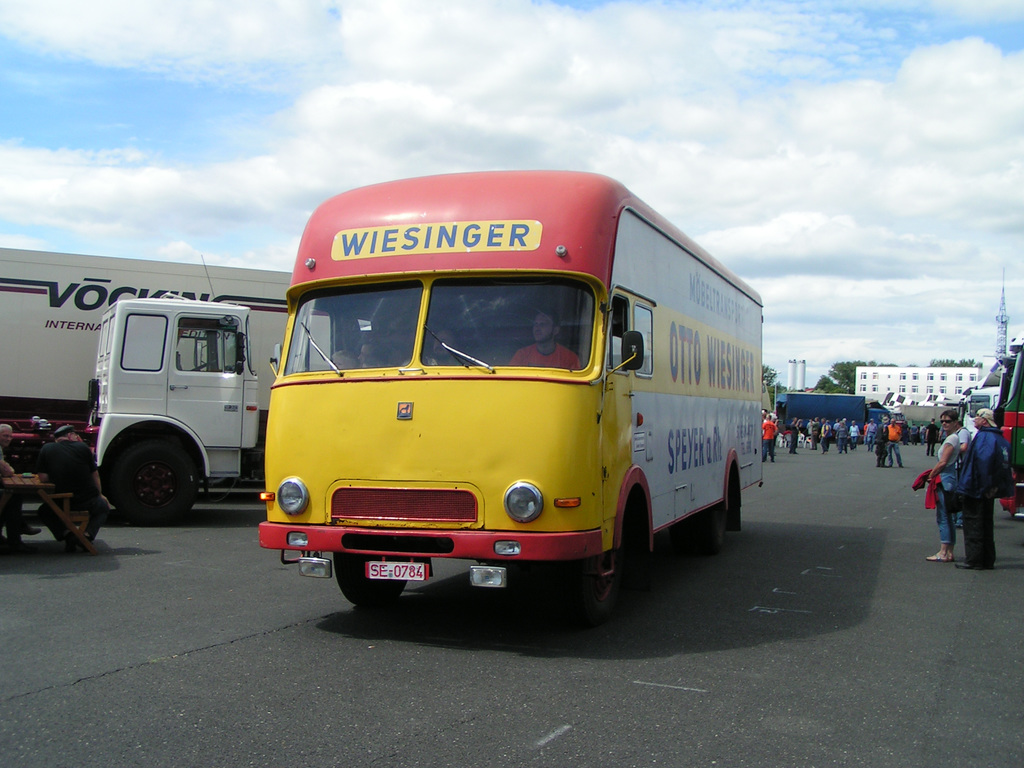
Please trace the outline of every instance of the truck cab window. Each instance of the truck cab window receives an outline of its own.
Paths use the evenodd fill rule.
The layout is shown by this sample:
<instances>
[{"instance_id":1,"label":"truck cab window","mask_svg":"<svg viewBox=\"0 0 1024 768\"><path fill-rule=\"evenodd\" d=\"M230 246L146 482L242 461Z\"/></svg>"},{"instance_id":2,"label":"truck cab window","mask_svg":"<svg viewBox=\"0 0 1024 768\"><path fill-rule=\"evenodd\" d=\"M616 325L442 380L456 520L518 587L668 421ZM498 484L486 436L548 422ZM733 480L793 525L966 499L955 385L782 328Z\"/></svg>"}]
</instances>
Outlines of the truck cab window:
<instances>
[{"instance_id":1,"label":"truck cab window","mask_svg":"<svg viewBox=\"0 0 1024 768\"><path fill-rule=\"evenodd\" d=\"M416 335L423 286L417 282L315 291L304 296L293 322L284 375L332 370L332 364L340 370L407 366L411 362Z\"/></svg>"},{"instance_id":2,"label":"truck cab window","mask_svg":"<svg viewBox=\"0 0 1024 768\"><path fill-rule=\"evenodd\" d=\"M175 350L175 366L177 370L185 372L218 373L233 372L237 355L237 325L228 325L216 318L199 318L181 317L178 322Z\"/></svg>"},{"instance_id":3,"label":"truck cab window","mask_svg":"<svg viewBox=\"0 0 1024 768\"><path fill-rule=\"evenodd\" d=\"M124 371L157 372L163 368L164 351L166 345L167 319L161 316L141 314L133 314L126 318L120 365Z\"/></svg>"},{"instance_id":4,"label":"truck cab window","mask_svg":"<svg viewBox=\"0 0 1024 768\"><path fill-rule=\"evenodd\" d=\"M634 308L634 325L633 329L643 334L644 340L644 358L643 365L636 372L638 376L648 377L652 376L654 355L653 346L653 312L651 308L637 303Z\"/></svg>"},{"instance_id":5,"label":"truck cab window","mask_svg":"<svg viewBox=\"0 0 1024 768\"><path fill-rule=\"evenodd\" d=\"M503 279L443 279L433 282L423 339L421 361L424 366L474 366L473 359L489 366L521 366L580 370L589 364L594 322L594 298L589 286L571 279L523 277ZM459 352L462 356L445 349L441 342Z\"/></svg>"},{"instance_id":6,"label":"truck cab window","mask_svg":"<svg viewBox=\"0 0 1024 768\"><path fill-rule=\"evenodd\" d=\"M623 296L617 295L612 297L609 335L608 364L609 369L614 368L621 364L621 347L623 334L629 329L629 301Z\"/></svg>"}]
</instances>

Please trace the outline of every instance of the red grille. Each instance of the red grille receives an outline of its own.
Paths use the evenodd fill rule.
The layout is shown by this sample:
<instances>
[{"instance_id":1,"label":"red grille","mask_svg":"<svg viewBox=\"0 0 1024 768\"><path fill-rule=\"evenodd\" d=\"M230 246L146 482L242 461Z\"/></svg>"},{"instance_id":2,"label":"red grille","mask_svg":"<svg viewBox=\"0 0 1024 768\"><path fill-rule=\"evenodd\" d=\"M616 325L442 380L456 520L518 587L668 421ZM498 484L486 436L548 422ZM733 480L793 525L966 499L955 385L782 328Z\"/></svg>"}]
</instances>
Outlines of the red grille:
<instances>
[{"instance_id":1,"label":"red grille","mask_svg":"<svg viewBox=\"0 0 1024 768\"><path fill-rule=\"evenodd\" d=\"M450 522L475 522L477 517L477 505L475 496L470 491L442 489L347 488L340 488L333 493L331 504L331 519L363 519Z\"/></svg>"}]
</instances>

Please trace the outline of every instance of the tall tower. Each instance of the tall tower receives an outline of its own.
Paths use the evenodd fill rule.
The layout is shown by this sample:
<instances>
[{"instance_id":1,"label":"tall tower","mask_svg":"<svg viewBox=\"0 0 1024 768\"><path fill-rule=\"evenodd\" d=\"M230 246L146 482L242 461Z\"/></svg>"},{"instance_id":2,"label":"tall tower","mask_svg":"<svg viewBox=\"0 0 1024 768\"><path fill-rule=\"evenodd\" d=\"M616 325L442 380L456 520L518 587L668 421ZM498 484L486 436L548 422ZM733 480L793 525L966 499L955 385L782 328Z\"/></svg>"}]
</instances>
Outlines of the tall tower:
<instances>
[{"instance_id":1,"label":"tall tower","mask_svg":"<svg viewBox=\"0 0 1024 768\"><path fill-rule=\"evenodd\" d=\"M1006 312L1005 299L1005 268L1003 274L1003 284L999 309L999 313L996 318L997 323L996 360L1003 358L1007 353L1007 342L1008 316Z\"/></svg>"}]
</instances>

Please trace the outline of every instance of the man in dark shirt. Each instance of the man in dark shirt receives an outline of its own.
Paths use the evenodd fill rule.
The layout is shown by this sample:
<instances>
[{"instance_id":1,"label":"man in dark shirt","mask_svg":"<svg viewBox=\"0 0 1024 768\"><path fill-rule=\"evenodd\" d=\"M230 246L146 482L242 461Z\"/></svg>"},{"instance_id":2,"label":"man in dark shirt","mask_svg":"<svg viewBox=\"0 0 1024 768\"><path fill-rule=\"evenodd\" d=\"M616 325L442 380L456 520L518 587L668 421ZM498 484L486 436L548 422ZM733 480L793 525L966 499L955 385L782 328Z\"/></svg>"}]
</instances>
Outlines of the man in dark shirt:
<instances>
[{"instance_id":1,"label":"man in dark shirt","mask_svg":"<svg viewBox=\"0 0 1024 768\"><path fill-rule=\"evenodd\" d=\"M938 442L939 430L934 418L926 427L926 442L927 448L926 455L931 456L935 456L936 443Z\"/></svg>"},{"instance_id":2,"label":"man in dark shirt","mask_svg":"<svg viewBox=\"0 0 1024 768\"><path fill-rule=\"evenodd\" d=\"M89 520L85 534L90 541L94 540L110 511L109 501L103 496L97 465L92 450L82 441L71 425L64 425L54 432L55 442L44 445L37 459L37 473L42 482L54 483L56 493L72 493L71 508L89 511ZM55 513L45 505L40 508L40 517L57 539L65 541L65 551L74 552L78 543L74 535L66 531Z\"/></svg>"}]
</instances>

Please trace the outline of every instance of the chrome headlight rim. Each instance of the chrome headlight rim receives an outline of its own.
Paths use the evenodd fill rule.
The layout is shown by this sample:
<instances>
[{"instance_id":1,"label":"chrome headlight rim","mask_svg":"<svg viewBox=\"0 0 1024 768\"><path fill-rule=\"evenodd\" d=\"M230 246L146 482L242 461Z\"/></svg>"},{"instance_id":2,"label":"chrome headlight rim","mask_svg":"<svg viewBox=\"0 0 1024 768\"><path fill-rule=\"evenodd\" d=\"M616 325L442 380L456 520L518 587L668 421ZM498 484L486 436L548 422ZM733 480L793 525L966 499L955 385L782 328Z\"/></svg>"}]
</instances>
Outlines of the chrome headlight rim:
<instances>
[{"instance_id":1,"label":"chrome headlight rim","mask_svg":"<svg viewBox=\"0 0 1024 768\"><path fill-rule=\"evenodd\" d=\"M288 477L279 484L276 498L279 507L286 514L292 516L299 515L307 508L309 501L309 492L304 483L298 477Z\"/></svg>"},{"instance_id":2,"label":"chrome headlight rim","mask_svg":"<svg viewBox=\"0 0 1024 768\"><path fill-rule=\"evenodd\" d=\"M528 523L537 519L543 511L544 503L543 494L534 484L524 481L519 481L511 485L504 494L504 508L509 517L518 523Z\"/></svg>"}]
</instances>

